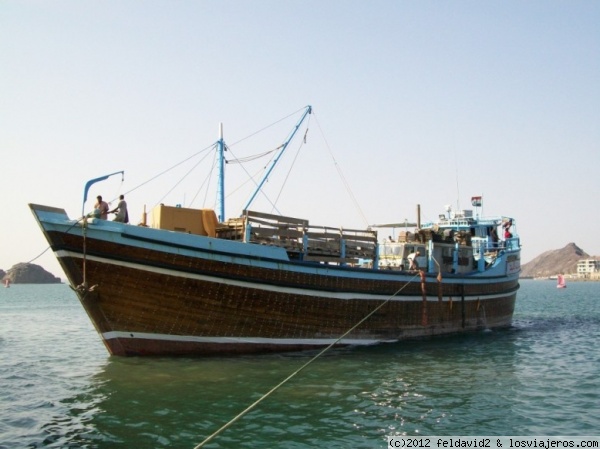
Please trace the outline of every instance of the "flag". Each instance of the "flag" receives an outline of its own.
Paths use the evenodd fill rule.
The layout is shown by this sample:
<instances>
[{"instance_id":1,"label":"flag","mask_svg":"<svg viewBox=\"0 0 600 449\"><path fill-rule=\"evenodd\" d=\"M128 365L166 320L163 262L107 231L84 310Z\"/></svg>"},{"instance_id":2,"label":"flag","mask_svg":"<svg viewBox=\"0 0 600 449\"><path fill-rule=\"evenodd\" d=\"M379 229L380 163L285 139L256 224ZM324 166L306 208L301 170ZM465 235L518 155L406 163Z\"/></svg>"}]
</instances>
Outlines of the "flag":
<instances>
[{"instance_id":1,"label":"flag","mask_svg":"<svg viewBox=\"0 0 600 449\"><path fill-rule=\"evenodd\" d=\"M472 205L475 207L481 207L482 205L482 197L480 196L473 196L471 199Z\"/></svg>"}]
</instances>

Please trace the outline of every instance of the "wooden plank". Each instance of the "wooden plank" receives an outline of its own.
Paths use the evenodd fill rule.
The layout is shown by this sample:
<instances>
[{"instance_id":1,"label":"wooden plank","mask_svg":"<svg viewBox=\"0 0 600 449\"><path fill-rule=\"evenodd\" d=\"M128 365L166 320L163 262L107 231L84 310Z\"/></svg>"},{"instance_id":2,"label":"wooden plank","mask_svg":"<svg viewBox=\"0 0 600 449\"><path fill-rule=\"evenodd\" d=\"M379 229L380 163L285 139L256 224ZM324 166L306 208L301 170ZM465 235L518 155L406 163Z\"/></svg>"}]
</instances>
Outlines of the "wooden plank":
<instances>
[{"instance_id":1,"label":"wooden plank","mask_svg":"<svg viewBox=\"0 0 600 449\"><path fill-rule=\"evenodd\" d=\"M364 230L360 230L341 228L341 233L345 235L366 236L370 236L376 238L377 236L377 231Z\"/></svg>"},{"instance_id":2,"label":"wooden plank","mask_svg":"<svg viewBox=\"0 0 600 449\"><path fill-rule=\"evenodd\" d=\"M309 232L305 232L305 235L309 238L316 239L320 239L335 240L339 241L341 237L340 236L339 234L334 234L320 233L308 231Z\"/></svg>"},{"instance_id":3,"label":"wooden plank","mask_svg":"<svg viewBox=\"0 0 600 449\"><path fill-rule=\"evenodd\" d=\"M320 232L340 235L340 228L324 226L318 226L310 225L308 230L315 232Z\"/></svg>"},{"instance_id":4,"label":"wooden plank","mask_svg":"<svg viewBox=\"0 0 600 449\"><path fill-rule=\"evenodd\" d=\"M309 244L307 247L307 252L318 251L335 251L340 252L340 249L339 245L337 245L325 242L309 242Z\"/></svg>"},{"instance_id":5,"label":"wooden plank","mask_svg":"<svg viewBox=\"0 0 600 449\"><path fill-rule=\"evenodd\" d=\"M374 248L377 246L375 242L371 243L372 242L359 242L347 240L345 240L346 244L346 247L354 247L359 248L357 247L370 248Z\"/></svg>"},{"instance_id":6,"label":"wooden plank","mask_svg":"<svg viewBox=\"0 0 600 449\"><path fill-rule=\"evenodd\" d=\"M281 229L283 230L264 228L260 228L252 228L251 233L252 236L270 237L277 238L288 238L286 239L295 238L302 238L304 234L300 231L291 229Z\"/></svg>"},{"instance_id":7,"label":"wooden plank","mask_svg":"<svg viewBox=\"0 0 600 449\"><path fill-rule=\"evenodd\" d=\"M294 223L292 224L284 222L273 222L265 220L257 219L248 219L248 222L255 228L257 224L262 227L267 227L275 229L293 228L300 229L304 229L303 227L298 225Z\"/></svg>"},{"instance_id":8,"label":"wooden plank","mask_svg":"<svg viewBox=\"0 0 600 449\"><path fill-rule=\"evenodd\" d=\"M378 239L365 236L365 237L345 236L341 237L348 241L359 242L369 243L376 244Z\"/></svg>"},{"instance_id":9,"label":"wooden plank","mask_svg":"<svg viewBox=\"0 0 600 449\"><path fill-rule=\"evenodd\" d=\"M249 218L260 218L281 223L287 223L301 226L305 227L308 226L308 220L289 217L278 215L252 211L244 211L243 215Z\"/></svg>"}]
</instances>

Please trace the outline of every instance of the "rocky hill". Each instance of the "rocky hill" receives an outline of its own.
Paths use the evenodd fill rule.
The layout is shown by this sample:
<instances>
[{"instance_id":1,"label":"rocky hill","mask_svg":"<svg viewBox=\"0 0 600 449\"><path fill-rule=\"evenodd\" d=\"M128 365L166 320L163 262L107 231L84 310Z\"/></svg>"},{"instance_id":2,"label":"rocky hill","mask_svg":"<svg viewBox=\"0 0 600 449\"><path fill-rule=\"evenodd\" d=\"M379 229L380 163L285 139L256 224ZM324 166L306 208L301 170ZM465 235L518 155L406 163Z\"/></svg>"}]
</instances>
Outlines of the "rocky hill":
<instances>
[{"instance_id":1,"label":"rocky hill","mask_svg":"<svg viewBox=\"0 0 600 449\"><path fill-rule=\"evenodd\" d=\"M60 283L61 279L53 275L38 265L26 263L20 263L15 265L6 272L0 269L0 279L4 280L4 279L8 278L12 284L47 284Z\"/></svg>"},{"instance_id":2,"label":"rocky hill","mask_svg":"<svg viewBox=\"0 0 600 449\"><path fill-rule=\"evenodd\" d=\"M558 274L573 274L577 273L577 262L581 259L596 259L600 260L600 257L595 256L591 256L581 249L574 243L569 243L564 248L555 250L546 251L521 267L522 269L521 277L546 277L555 276Z\"/></svg>"}]
</instances>

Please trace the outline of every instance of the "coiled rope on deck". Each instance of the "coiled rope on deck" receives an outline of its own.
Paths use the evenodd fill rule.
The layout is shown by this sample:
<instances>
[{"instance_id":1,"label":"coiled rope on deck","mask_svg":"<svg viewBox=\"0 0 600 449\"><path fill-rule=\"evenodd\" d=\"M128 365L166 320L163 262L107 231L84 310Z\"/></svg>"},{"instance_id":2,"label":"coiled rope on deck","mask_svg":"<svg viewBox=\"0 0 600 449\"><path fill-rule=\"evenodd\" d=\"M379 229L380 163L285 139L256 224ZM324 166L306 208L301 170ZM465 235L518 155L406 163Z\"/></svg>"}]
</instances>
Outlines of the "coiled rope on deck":
<instances>
[{"instance_id":1,"label":"coiled rope on deck","mask_svg":"<svg viewBox=\"0 0 600 449\"><path fill-rule=\"evenodd\" d=\"M200 443L193 449L199 449L203 447L245 415L252 410L259 404L302 371L319 358L349 334L366 321L379 310L395 297L415 279L421 275L417 273L392 295L376 307L356 324L348 330L342 335L299 368L249 406Z\"/></svg>"}]
</instances>

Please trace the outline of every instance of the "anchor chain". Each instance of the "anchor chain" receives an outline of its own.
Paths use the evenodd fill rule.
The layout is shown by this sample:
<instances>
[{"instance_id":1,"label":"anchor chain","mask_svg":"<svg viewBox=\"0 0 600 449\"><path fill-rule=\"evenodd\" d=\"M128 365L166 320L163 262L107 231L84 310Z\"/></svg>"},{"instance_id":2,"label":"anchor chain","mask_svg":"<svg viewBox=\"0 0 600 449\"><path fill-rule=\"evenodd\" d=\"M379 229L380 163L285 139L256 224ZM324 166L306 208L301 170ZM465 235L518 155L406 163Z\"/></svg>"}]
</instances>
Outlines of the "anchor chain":
<instances>
[{"instance_id":1,"label":"anchor chain","mask_svg":"<svg viewBox=\"0 0 600 449\"><path fill-rule=\"evenodd\" d=\"M88 288L87 277L87 269L86 265L87 253L87 228L88 224L87 220L88 216L84 216L82 224L83 250L83 282L76 287L70 286L73 290L82 295L83 300L87 294L94 291L98 285L96 284Z\"/></svg>"}]
</instances>

